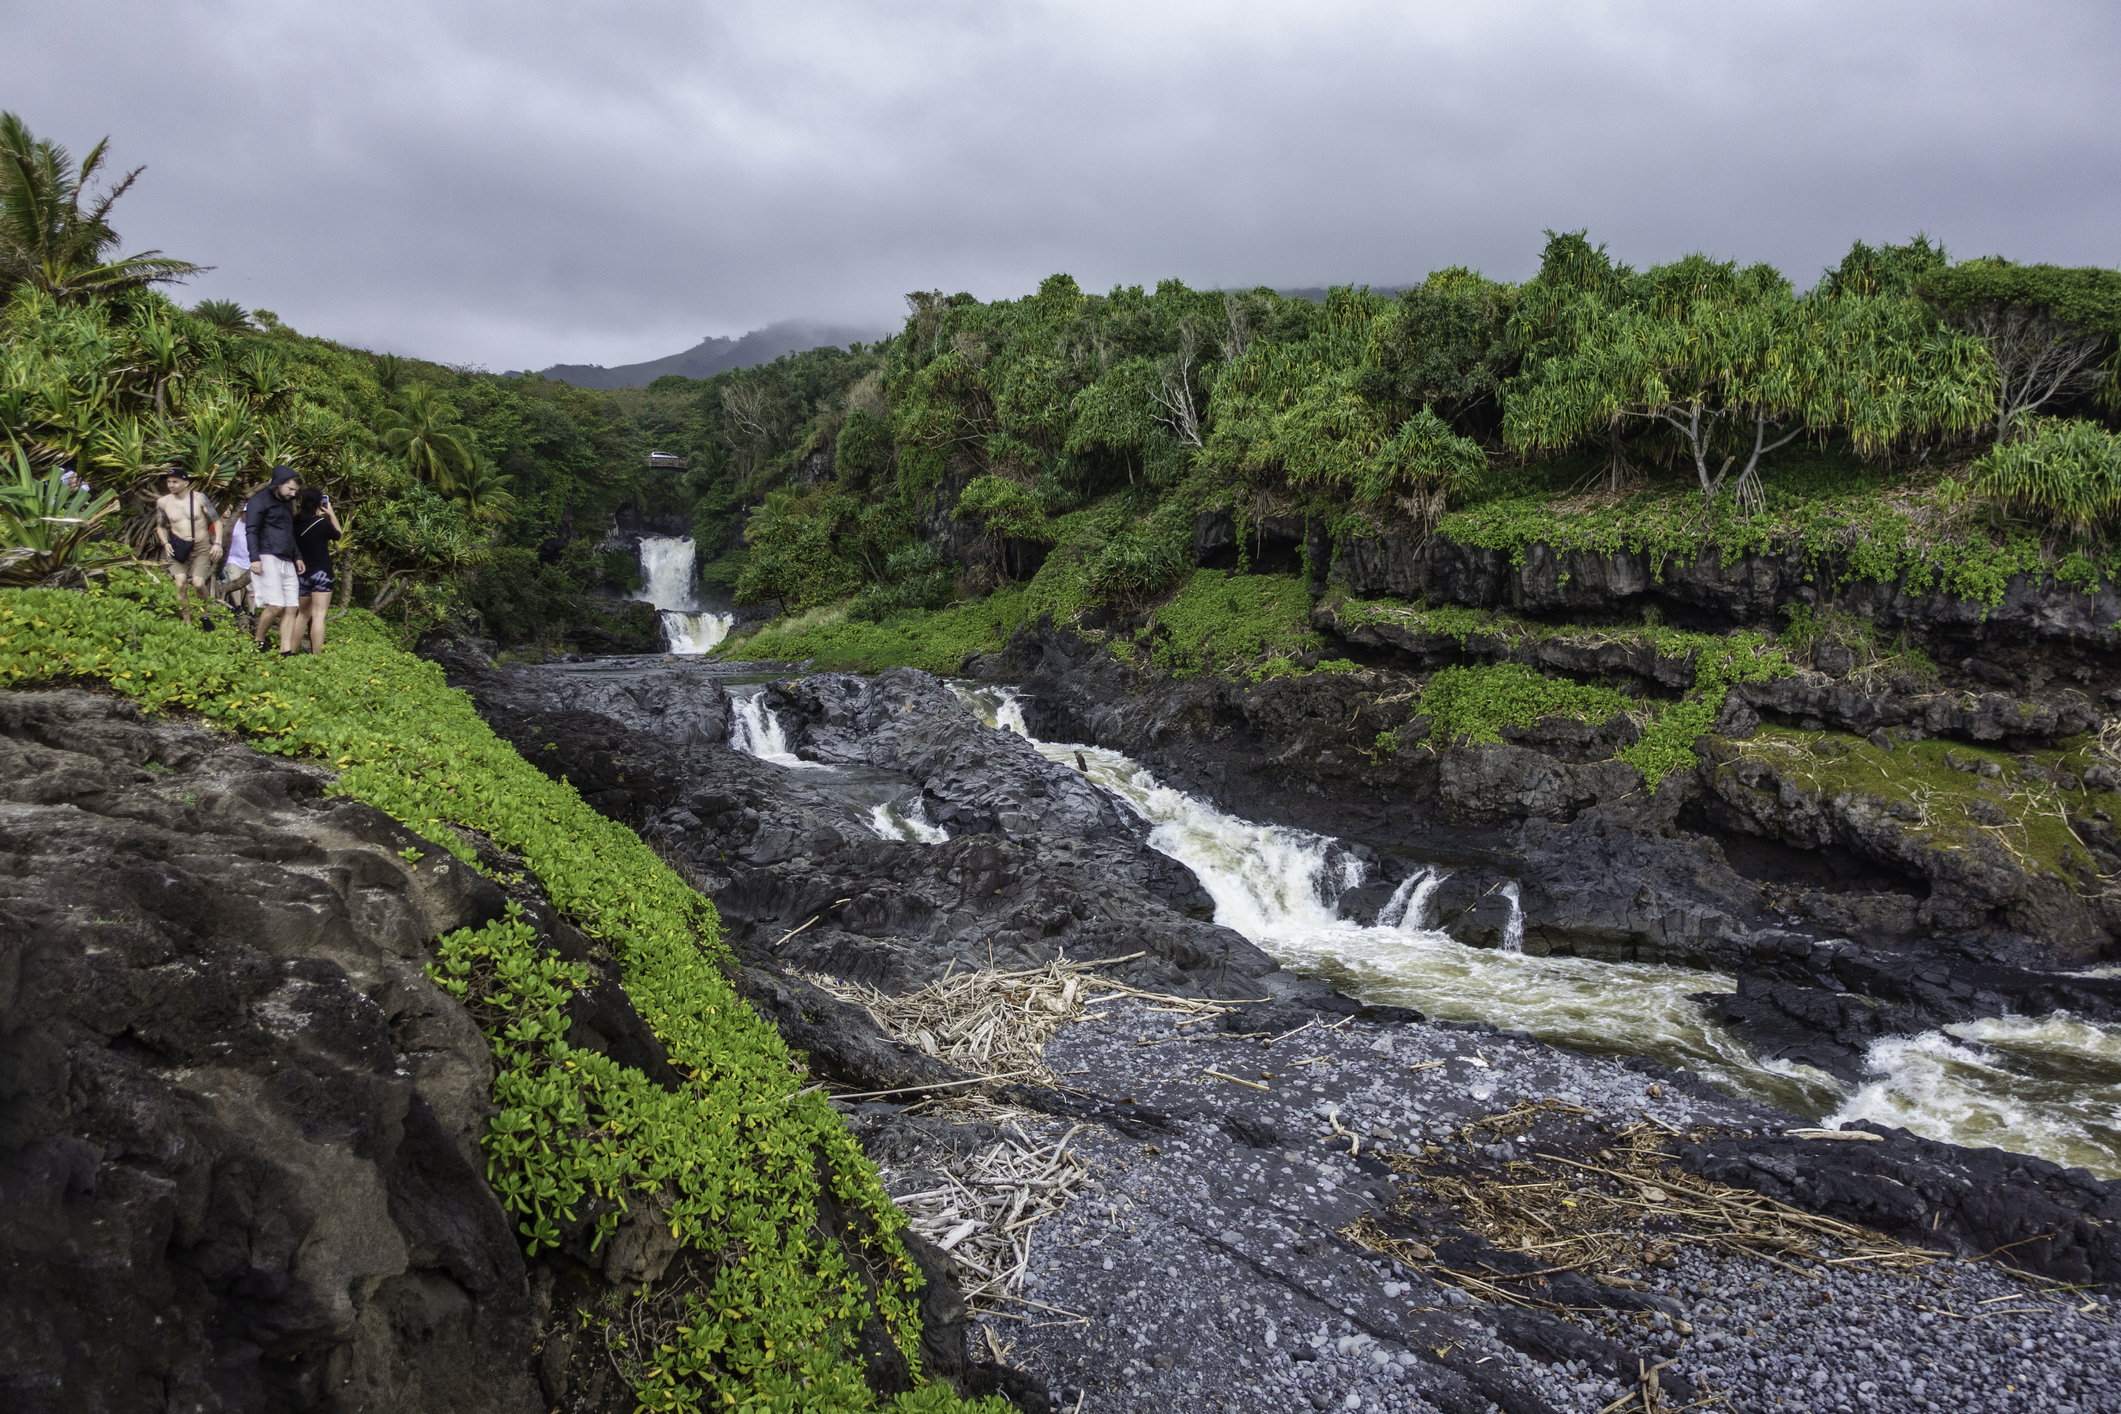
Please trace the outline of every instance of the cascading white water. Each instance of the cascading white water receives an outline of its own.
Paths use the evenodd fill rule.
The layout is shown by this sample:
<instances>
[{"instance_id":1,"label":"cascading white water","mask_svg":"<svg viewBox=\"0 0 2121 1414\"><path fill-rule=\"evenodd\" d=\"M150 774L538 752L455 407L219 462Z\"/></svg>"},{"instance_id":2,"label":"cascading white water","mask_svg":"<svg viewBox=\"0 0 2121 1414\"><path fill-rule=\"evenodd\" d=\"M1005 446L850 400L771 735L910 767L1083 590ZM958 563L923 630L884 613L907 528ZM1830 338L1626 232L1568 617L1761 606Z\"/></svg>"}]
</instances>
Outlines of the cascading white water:
<instances>
[{"instance_id":1,"label":"cascading white water","mask_svg":"<svg viewBox=\"0 0 2121 1414\"><path fill-rule=\"evenodd\" d=\"M1522 955L1524 930L1520 887L1517 881L1509 880L1502 885L1501 892L1510 907L1501 943L1502 951Z\"/></svg>"},{"instance_id":2,"label":"cascading white water","mask_svg":"<svg viewBox=\"0 0 2121 1414\"><path fill-rule=\"evenodd\" d=\"M866 822L874 833L887 840L932 844L946 843L950 837L946 830L930 823L917 799L910 807L902 811L887 803L881 803L873 807Z\"/></svg>"},{"instance_id":3,"label":"cascading white water","mask_svg":"<svg viewBox=\"0 0 2121 1414\"><path fill-rule=\"evenodd\" d=\"M1501 948L1466 947L1428 925L1429 899L1449 872L1432 867L1403 881L1373 927L1343 921L1334 907L1353 861L1320 836L1236 819L1161 783L1121 753L1084 745L1040 742L1024 730L1021 707L1006 689L979 688L959 692L990 724L1025 735L1048 759L1073 767L1079 752L1092 779L1152 822L1151 845L1190 866L1216 904L1215 920L1238 931L1292 970L1320 977L1367 1001L1408 1005L1438 1017L1520 1028L1558 1044L1608 1054L1649 1054L1796 1113L1838 1121L1867 1117L1954 1142L1996 1145L2121 1177L2121 1029L2058 1015L1966 1023L1926 1035L1877 1041L1867 1056L1874 1078L1852 1090L1814 1069L1757 1058L1690 995L1734 990L1731 977L1676 967L1525 954L1519 885L1511 880L1500 890L1511 906Z\"/></svg>"},{"instance_id":4,"label":"cascading white water","mask_svg":"<svg viewBox=\"0 0 2121 1414\"><path fill-rule=\"evenodd\" d=\"M671 653L683 655L705 654L721 643L734 622L732 615L699 610L694 589L695 544L691 538L644 536L641 542L642 589L636 597L657 609Z\"/></svg>"},{"instance_id":5,"label":"cascading white water","mask_svg":"<svg viewBox=\"0 0 2121 1414\"><path fill-rule=\"evenodd\" d=\"M804 760L790 750L784 730L778 719L764 701L764 690L760 689L742 696L732 694L729 743L735 749L781 766L802 769L824 769L821 764Z\"/></svg>"},{"instance_id":6,"label":"cascading white water","mask_svg":"<svg viewBox=\"0 0 2121 1414\"><path fill-rule=\"evenodd\" d=\"M1437 889L1450 875L1451 871L1431 868L1425 870L1406 906L1403 918L1399 921L1402 929L1422 930L1427 928L1428 906Z\"/></svg>"},{"instance_id":7,"label":"cascading white water","mask_svg":"<svg viewBox=\"0 0 2121 1414\"><path fill-rule=\"evenodd\" d=\"M1417 874L1410 874L1399 883L1387 903L1380 909L1377 919L1379 926L1399 927L1404 925L1412 905L1412 900L1422 883L1430 877L1432 871L1426 868Z\"/></svg>"},{"instance_id":8,"label":"cascading white water","mask_svg":"<svg viewBox=\"0 0 2121 1414\"><path fill-rule=\"evenodd\" d=\"M1376 917L1377 926L1397 928L1403 931L1421 931L1427 928L1428 905L1436 890L1454 872L1431 865L1404 878Z\"/></svg>"}]
</instances>

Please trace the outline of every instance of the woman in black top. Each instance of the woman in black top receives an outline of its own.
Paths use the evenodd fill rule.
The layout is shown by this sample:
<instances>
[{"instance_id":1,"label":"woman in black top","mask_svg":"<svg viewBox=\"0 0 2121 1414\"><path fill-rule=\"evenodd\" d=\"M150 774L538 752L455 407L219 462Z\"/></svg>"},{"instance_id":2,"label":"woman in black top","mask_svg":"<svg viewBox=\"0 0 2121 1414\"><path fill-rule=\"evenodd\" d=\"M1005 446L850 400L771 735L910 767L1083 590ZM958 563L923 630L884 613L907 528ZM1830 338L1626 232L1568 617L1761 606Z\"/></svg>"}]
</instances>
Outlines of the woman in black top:
<instances>
[{"instance_id":1,"label":"woman in black top","mask_svg":"<svg viewBox=\"0 0 2121 1414\"><path fill-rule=\"evenodd\" d=\"M294 519L296 544L305 570L298 578L301 594L297 620L308 627L311 654L320 652L325 640L327 615L331 605L334 585L331 543L341 537L341 529L328 497L320 488L307 488L299 493Z\"/></svg>"}]
</instances>

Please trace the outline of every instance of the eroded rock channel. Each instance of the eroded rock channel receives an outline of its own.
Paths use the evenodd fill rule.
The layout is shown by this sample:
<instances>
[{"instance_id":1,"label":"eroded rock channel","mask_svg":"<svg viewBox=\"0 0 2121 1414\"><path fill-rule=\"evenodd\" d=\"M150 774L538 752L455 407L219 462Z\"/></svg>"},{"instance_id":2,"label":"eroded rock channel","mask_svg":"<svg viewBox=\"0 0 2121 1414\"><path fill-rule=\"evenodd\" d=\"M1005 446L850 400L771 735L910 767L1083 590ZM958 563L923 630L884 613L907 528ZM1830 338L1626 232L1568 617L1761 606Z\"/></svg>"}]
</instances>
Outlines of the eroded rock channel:
<instances>
[{"instance_id":1,"label":"eroded rock channel","mask_svg":"<svg viewBox=\"0 0 2121 1414\"><path fill-rule=\"evenodd\" d=\"M749 996L833 1088L892 1188L958 1262L989 1352L1025 1373L1018 1402L1069 1409L1673 1410L1719 1394L1735 1409L2112 1408L2117 1347L2101 1290L2121 1275L2121 1192L2081 1166L1941 1141L1873 1121L1820 1129L1880 1034L2106 1005L2109 983L2043 970L1835 939L1680 829L1644 828L1643 815L1701 809L1700 795L1617 802L1564 769L1550 790L1504 760L1330 760L1378 697L1355 674L1131 692L1097 677L1074 641L1050 637L975 668L1012 688L946 683L912 670L745 681L702 664L495 669L468 643L432 650L500 733L606 813L638 828L718 902ZM883 1004L966 976L985 977L1048 1039L1038 1077L978 1062L948 1037L882 1025ZM1075 1166L1068 1203L1016 1221L1024 1232L973 1257L979 1155L1008 1148ZM1111 987L1070 992L1054 1017L1016 975L1090 963ZM1412 783L1446 809L1394 810Z\"/></svg>"}]
</instances>

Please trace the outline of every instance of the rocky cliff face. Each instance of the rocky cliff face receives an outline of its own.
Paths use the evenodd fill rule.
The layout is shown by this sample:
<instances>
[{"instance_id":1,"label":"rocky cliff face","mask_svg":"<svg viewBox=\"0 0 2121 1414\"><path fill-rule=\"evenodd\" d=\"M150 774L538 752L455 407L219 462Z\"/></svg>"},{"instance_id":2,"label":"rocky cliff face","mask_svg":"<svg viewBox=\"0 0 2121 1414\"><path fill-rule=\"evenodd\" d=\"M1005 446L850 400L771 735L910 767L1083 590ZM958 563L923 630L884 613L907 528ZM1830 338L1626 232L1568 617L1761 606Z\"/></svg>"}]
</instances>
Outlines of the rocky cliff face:
<instances>
[{"instance_id":1,"label":"rocky cliff face","mask_svg":"<svg viewBox=\"0 0 2121 1414\"><path fill-rule=\"evenodd\" d=\"M1512 610L1539 617L1587 616L1639 620L1645 608L1658 608L1670 621L1688 626L1780 628L1783 606L1828 604L1894 633L1904 628L1926 640L2056 645L2109 653L2121 648L2121 595L2111 585L2081 593L2050 580L2016 576L1993 606L1889 583L1858 579L1842 584L1846 567L1833 558L1814 565L1798 546L1725 563L1718 552L1660 558L1648 552L1557 552L1539 543L1525 547L1519 563L1508 550L1486 549L1435 535L1356 538L1340 544L1329 578L1355 595Z\"/></svg>"},{"instance_id":2,"label":"rocky cliff face","mask_svg":"<svg viewBox=\"0 0 2121 1414\"><path fill-rule=\"evenodd\" d=\"M546 1408L528 1370L537 1321L512 1223L486 1186L478 1143L489 1116L490 1052L471 1019L422 972L435 935L496 917L505 901L495 885L371 807L323 798L324 777L196 727L153 722L115 698L66 691L0 694L0 1242L10 1257L0 1275L0 1385L12 1410L253 1409L531 1411Z\"/></svg>"}]
</instances>

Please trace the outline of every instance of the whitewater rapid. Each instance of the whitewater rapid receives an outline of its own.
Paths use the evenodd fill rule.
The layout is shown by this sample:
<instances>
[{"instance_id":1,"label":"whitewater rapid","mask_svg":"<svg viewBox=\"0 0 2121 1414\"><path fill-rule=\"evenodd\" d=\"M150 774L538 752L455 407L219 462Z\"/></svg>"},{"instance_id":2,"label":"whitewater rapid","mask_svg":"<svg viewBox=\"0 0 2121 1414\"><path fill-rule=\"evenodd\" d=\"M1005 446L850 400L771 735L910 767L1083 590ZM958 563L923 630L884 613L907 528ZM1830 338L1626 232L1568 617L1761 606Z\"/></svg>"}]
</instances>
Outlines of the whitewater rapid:
<instances>
[{"instance_id":1,"label":"whitewater rapid","mask_svg":"<svg viewBox=\"0 0 2121 1414\"><path fill-rule=\"evenodd\" d=\"M1215 921L1235 929L1292 971L1321 978L1365 1001L1409 1006L1443 1019L1483 1021L1594 1054L1644 1054L1695 1071L1721 1087L1827 1123L1868 1118L1960 1144L2007 1148L2121 1178L2121 1031L2067 1015L1975 1021L1920 1035L1880 1040L1867 1053L1867 1079L1853 1088L1811 1067L1760 1059L1690 996L1735 990L1730 976L1676 967L1525 954L1516 881L1500 887L1511 907L1501 948L1465 947L1432 926L1430 899L1448 871L1432 865L1403 881L1372 927L1339 916L1338 898L1362 882L1362 862L1327 837L1242 820L1168 786L1121 753L1083 744L1041 742L1026 729L1020 704L1007 689L959 687L959 695L991 725L1021 734L1050 760L1073 767L1080 755L1092 779L1151 822L1150 845L1190 866L1216 904Z\"/></svg>"}]
</instances>

